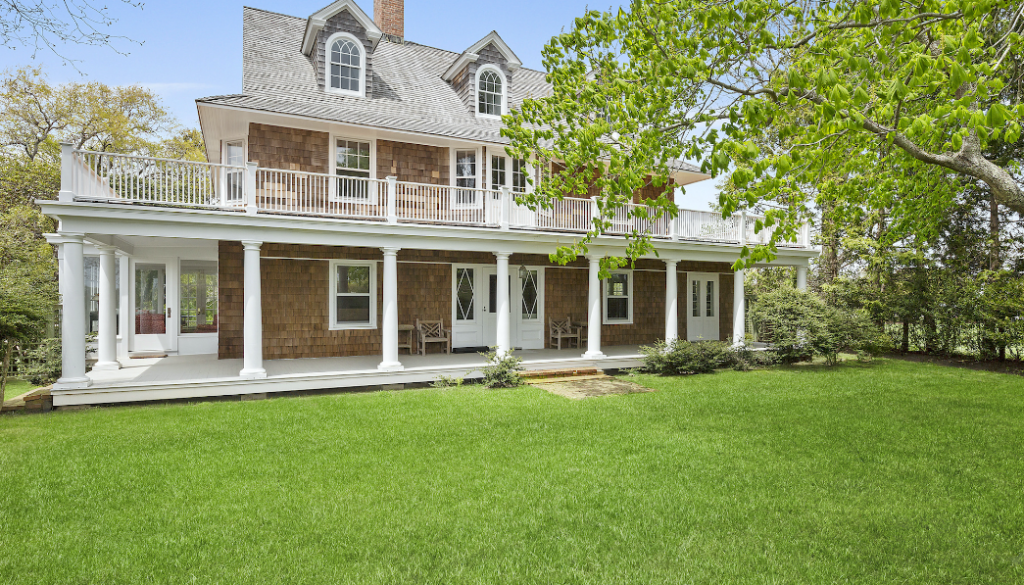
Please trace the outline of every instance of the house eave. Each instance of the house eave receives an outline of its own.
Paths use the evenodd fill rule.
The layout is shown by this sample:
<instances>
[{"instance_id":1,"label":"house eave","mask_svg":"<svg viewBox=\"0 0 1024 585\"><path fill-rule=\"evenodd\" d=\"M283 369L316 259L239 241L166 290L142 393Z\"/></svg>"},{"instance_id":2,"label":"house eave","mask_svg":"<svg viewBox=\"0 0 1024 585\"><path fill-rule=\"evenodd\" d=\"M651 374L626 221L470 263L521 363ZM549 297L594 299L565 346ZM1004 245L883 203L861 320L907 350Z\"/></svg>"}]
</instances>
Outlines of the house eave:
<instances>
[{"instance_id":1,"label":"house eave","mask_svg":"<svg viewBox=\"0 0 1024 585\"><path fill-rule=\"evenodd\" d=\"M326 24L327 20L344 10L348 10L366 31L367 35L375 46L383 36L383 32L379 29L370 17L352 0L339 0L315 13L308 18L302 46L302 53L308 56L311 52L317 36Z\"/></svg>"}]
</instances>

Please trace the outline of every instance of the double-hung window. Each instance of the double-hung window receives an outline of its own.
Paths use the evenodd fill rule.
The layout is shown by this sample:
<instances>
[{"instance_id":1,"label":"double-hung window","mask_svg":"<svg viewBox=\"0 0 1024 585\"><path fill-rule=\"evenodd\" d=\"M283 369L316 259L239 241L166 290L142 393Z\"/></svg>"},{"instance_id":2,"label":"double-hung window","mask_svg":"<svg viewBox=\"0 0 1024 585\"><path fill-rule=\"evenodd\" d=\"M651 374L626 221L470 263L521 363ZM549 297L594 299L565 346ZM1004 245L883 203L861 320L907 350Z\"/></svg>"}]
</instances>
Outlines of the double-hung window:
<instances>
[{"instance_id":1,"label":"double-hung window","mask_svg":"<svg viewBox=\"0 0 1024 585\"><path fill-rule=\"evenodd\" d=\"M478 76L478 114L485 116L500 117L503 113L504 91L504 86L500 72L494 68L482 69Z\"/></svg>"},{"instance_id":2,"label":"double-hung window","mask_svg":"<svg viewBox=\"0 0 1024 585\"><path fill-rule=\"evenodd\" d=\"M337 33L328 40L328 83L329 91L356 96L364 96L365 74L365 66L362 48L356 38L345 33Z\"/></svg>"},{"instance_id":3,"label":"double-hung window","mask_svg":"<svg viewBox=\"0 0 1024 585\"><path fill-rule=\"evenodd\" d=\"M477 182L477 154L475 150L456 150L456 185L455 198L453 202L454 207L478 207L482 203L478 201Z\"/></svg>"},{"instance_id":4,"label":"double-hung window","mask_svg":"<svg viewBox=\"0 0 1024 585\"><path fill-rule=\"evenodd\" d=\"M627 271L618 271L612 273L605 283L604 290L604 302L605 306L604 317L604 324L627 324L632 323L632 294L633 290L632 273Z\"/></svg>"},{"instance_id":5,"label":"double-hung window","mask_svg":"<svg viewBox=\"0 0 1024 585\"><path fill-rule=\"evenodd\" d=\"M502 156L491 156L491 183L490 188L493 190L497 190L506 185L506 158Z\"/></svg>"},{"instance_id":6,"label":"double-hung window","mask_svg":"<svg viewBox=\"0 0 1024 585\"><path fill-rule=\"evenodd\" d=\"M241 202L243 198L243 191L245 171L240 168L245 166L245 151L243 140L225 141L223 158L224 164L232 168L227 169L225 175L226 201Z\"/></svg>"},{"instance_id":7,"label":"double-hung window","mask_svg":"<svg viewBox=\"0 0 1024 585\"><path fill-rule=\"evenodd\" d=\"M335 172L337 177L335 186L337 198L346 199L352 199L369 202L370 196L369 181L365 180L370 178L370 143L342 138L337 138L335 142Z\"/></svg>"},{"instance_id":8,"label":"double-hung window","mask_svg":"<svg viewBox=\"0 0 1024 585\"><path fill-rule=\"evenodd\" d=\"M522 159L512 159L512 168L511 177L512 181L511 186L512 191L518 193L526 193L527 189L528 181L527 167L526 162Z\"/></svg>"},{"instance_id":9,"label":"double-hung window","mask_svg":"<svg viewBox=\"0 0 1024 585\"><path fill-rule=\"evenodd\" d=\"M330 266L331 273L330 306L330 329L363 329L376 327L376 262L344 261L331 261Z\"/></svg>"}]
</instances>

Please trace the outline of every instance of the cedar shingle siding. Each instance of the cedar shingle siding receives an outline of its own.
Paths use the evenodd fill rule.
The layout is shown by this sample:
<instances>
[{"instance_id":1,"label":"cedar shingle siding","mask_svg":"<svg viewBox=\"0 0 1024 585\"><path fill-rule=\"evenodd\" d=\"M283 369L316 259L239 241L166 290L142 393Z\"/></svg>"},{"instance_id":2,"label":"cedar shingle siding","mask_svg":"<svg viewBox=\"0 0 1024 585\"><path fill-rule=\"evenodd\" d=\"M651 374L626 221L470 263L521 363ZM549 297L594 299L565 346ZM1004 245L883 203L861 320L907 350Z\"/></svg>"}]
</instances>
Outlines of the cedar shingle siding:
<instances>
[{"instance_id":1,"label":"cedar shingle siding","mask_svg":"<svg viewBox=\"0 0 1024 585\"><path fill-rule=\"evenodd\" d=\"M437 147L384 140L377 140L377 178L396 176L399 181L405 181L429 184L449 185L450 167L449 148Z\"/></svg>"},{"instance_id":2,"label":"cedar shingle siding","mask_svg":"<svg viewBox=\"0 0 1024 585\"><path fill-rule=\"evenodd\" d=\"M279 244L266 243L261 250L264 345L265 359L380 355L381 349L382 273L377 266L377 330L331 330L329 326L329 259L382 260L383 256L377 249ZM400 250L398 258L399 323L412 325L416 319L427 320L443 319L447 327L451 325L452 287L452 263L496 264L495 255L483 252ZM664 264L654 260L640 260L634 273L634 316L632 325L602 325L602 345L650 344L664 336ZM570 317L578 321L587 317L588 273L586 261L580 259L564 267L551 265L546 256L514 254L510 259L510 268L521 264L545 266L545 345L548 338L548 319ZM240 243L220 242L220 315L219 358L242 358L243 342L243 255ZM720 339L731 339L732 277L726 263L679 262L679 335L686 338L686 271L719 273ZM439 344L429 351L441 351Z\"/></svg>"},{"instance_id":3,"label":"cedar shingle siding","mask_svg":"<svg viewBox=\"0 0 1024 585\"><path fill-rule=\"evenodd\" d=\"M330 138L328 133L308 130L252 123L249 128L248 146L249 154L249 162L254 162L263 168L268 168L320 173L329 173Z\"/></svg>"}]
</instances>

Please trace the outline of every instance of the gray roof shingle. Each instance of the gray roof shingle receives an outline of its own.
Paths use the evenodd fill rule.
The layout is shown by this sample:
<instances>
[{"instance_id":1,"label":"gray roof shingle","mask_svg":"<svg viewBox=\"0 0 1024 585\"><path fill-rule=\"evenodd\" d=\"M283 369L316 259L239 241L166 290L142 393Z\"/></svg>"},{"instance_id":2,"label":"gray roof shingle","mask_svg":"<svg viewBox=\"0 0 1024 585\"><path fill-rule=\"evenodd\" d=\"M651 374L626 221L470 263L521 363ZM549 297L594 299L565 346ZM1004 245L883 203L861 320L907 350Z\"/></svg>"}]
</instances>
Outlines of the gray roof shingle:
<instances>
[{"instance_id":1,"label":"gray roof shingle","mask_svg":"<svg viewBox=\"0 0 1024 585\"><path fill-rule=\"evenodd\" d=\"M442 80L441 76L460 54L409 42L401 44L381 40L373 54L373 96L366 98L344 96L319 89L313 64L300 50L307 19L278 14L246 7L243 13L243 94L207 97L196 101L201 104L223 105L396 130L424 133L448 137L502 143L508 142L499 135L501 120L477 118L467 108L450 84ZM510 91L510 105L514 107L527 97L540 97L551 93L543 72L521 68L514 73Z\"/></svg>"},{"instance_id":2,"label":"gray roof shingle","mask_svg":"<svg viewBox=\"0 0 1024 585\"><path fill-rule=\"evenodd\" d=\"M197 99L198 104L220 105L386 129L502 144L509 141L500 136L501 121L474 116L450 84L441 77L458 57L458 53L408 42L401 44L382 39L374 50L372 65L372 96L366 98L346 96L320 90L314 66L301 50L307 19L246 7L243 11L243 93ZM551 89L543 72L520 67L514 72L510 92L510 106L515 107L528 97L550 96ZM673 167L681 171L699 172L698 168L680 161L673 161Z\"/></svg>"}]
</instances>

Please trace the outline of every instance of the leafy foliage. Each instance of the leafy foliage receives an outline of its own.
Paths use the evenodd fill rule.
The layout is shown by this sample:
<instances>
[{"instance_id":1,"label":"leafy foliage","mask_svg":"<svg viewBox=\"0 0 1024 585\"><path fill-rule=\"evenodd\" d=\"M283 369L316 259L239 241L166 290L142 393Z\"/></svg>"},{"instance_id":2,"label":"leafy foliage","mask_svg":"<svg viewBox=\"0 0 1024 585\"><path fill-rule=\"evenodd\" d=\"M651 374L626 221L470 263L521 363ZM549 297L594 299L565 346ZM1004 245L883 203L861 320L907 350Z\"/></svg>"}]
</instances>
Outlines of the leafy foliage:
<instances>
[{"instance_id":1,"label":"leafy foliage","mask_svg":"<svg viewBox=\"0 0 1024 585\"><path fill-rule=\"evenodd\" d=\"M513 351L509 350L504 356L499 356L493 347L490 351L480 353L488 362L482 369L483 375L483 385L488 388L511 388L518 387L522 382L520 374L522 370L522 359L513 355Z\"/></svg>"},{"instance_id":2,"label":"leafy foliage","mask_svg":"<svg viewBox=\"0 0 1024 585\"><path fill-rule=\"evenodd\" d=\"M643 371L665 375L699 374L710 373L717 369L732 365L733 361L729 347L725 342L715 341L692 342L680 339L667 343L661 340L650 346L641 346L640 351L643 356Z\"/></svg>"},{"instance_id":3,"label":"leafy foliage","mask_svg":"<svg viewBox=\"0 0 1024 585\"><path fill-rule=\"evenodd\" d=\"M819 205L829 203L838 217L849 220L864 210L887 209L889 221L903 233L932 234L963 180L986 183L1003 206L1024 213L1024 188L1013 178L1016 163L1001 165L986 158L985 151L998 141L1019 141L1024 110L1018 90L1024 75L1024 20L1019 2L1008 0L923 0L915 3L886 0L809 1L755 0L740 3L703 0L633 0L627 9L588 12L544 48L544 65L554 89L550 97L525 100L521 109L506 117L510 153L542 162L563 161L569 176L538 185L533 206L578 192L597 173L604 217L625 204L645 181L663 185L676 158L696 159L713 176L728 176L732 188L723 193L720 210L727 216L745 208L765 208L767 218L756 229L771 231L771 241L745 255L748 264L772 257L776 243L794 240L801 222ZM585 239L558 251L564 259L584 251L601 227L599 220ZM633 257L651 250L642 234L632 234L627 255ZM664 198L657 203L662 213L676 213Z\"/></svg>"}]
</instances>

